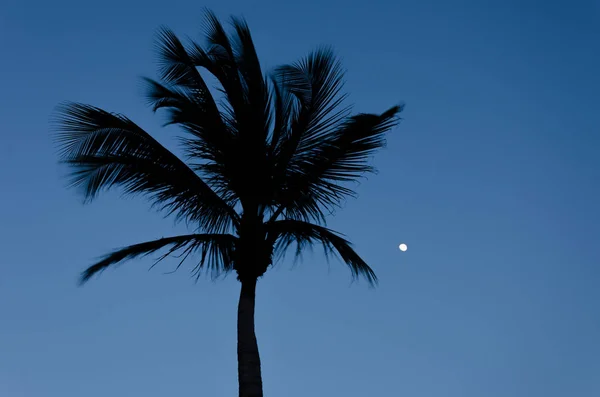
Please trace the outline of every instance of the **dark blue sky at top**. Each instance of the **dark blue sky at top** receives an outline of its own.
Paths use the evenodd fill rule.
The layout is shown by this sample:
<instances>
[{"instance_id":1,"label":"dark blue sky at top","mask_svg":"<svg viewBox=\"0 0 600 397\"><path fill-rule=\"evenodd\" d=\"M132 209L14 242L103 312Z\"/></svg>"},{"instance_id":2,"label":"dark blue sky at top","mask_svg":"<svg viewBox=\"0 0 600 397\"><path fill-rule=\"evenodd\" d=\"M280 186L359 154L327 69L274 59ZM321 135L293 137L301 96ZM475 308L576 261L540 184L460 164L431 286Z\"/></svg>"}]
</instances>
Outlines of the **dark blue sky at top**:
<instances>
[{"instance_id":1,"label":"dark blue sky at top","mask_svg":"<svg viewBox=\"0 0 600 397\"><path fill-rule=\"evenodd\" d=\"M556 397L600 395L600 278L598 242L600 235L600 125L600 3L596 1L372 1L355 3L337 1L101 2L4 0L0 6L0 135L0 395L13 397L188 396L230 396L236 393L235 313L239 286L233 276L214 282L202 279L195 285L185 271L164 276L176 263L167 262L147 273L152 259L138 260L106 273L81 289L76 286L77 275L92 260L115 247L187 231L151 210L144 199L120 199L118 193L107 194L88 207L73 190L68 190L49 133L49 118L55 105L64 100L81 101L126 114L175 151L174 128L161 129L162 116L153 116L140 95L139 75L156 76L152 41L156 27L165 23L181 35L199 36L203 6L211 7L222 17L244 15L250 24L265 69L299 58L320 44L334 45L348 70L346 87L357 111L381 111L402 100L407 104L402 124L389 135L388 147L373 161L381 172L358 185L359 200L350 200L330 221L330 226L348 235L380 277L380 287L370 290L363 281L351 285L349 272L335 260L328 266L318 248L294 266L290 257L259 281L256 317L266 396ZM400 241L409 244L407 253L398 251Z\"/></svg>"}]
</instances>

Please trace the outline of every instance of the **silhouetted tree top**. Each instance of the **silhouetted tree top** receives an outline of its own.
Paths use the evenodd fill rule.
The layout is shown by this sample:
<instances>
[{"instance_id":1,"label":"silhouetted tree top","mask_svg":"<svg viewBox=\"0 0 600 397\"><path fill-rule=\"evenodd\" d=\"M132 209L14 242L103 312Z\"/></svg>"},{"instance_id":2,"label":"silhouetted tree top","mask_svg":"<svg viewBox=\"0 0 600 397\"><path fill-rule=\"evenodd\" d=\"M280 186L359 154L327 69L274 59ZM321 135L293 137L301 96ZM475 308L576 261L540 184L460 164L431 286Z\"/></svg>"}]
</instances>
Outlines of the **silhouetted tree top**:
<instances>
[{"instance_id":1,"label":"silhouetted tree top","mask_svg":"<svg viewBox=\"0 0 600 397\"><path fill-rule=\"evenodd\" d=\"M61 159L72 169L70 184L80 189L86 201L92 201L104 189L118 188L126 194L146 195L155 206L189 225L195 233L132 245L110 253L83 273L81 281L110 266L132 258L168 249L164 257L178 253L184 260L191 254L200 254L193 271L209 270L215 274L236 270L240 279L259 277L272 262L274 257L296 242L298 255L306 245L319 243L329 252L337 253L355 276L363 275L371 284L377 281L374 272L360 257L342 235L326 227L325 219L344 199L355 195L350 184L375 169L368 163L372 154L385 145L385 133L397 124L402 105L393 106L379 114L353 114L343 91L343 70L333 51L325 46L294 63L278 67L266 74L262 71L249 29L244 19L231 18L233 33L229 35L214 14L208 10L205 22L205 44L190 40L183 44L170 29L163 27L159 30L156 43L159 79L144 78L147 101L155 112L161 109L167 114L167 125L178 125L185 134L179 138L184 156L179 158L127 117L86 104L64 103L58 108L57 133ZM201 73L202 69L217 78L219 97L213 95ZM245 255L254 258L252 264L239 259Z\"/></svg>"}]
</instances>

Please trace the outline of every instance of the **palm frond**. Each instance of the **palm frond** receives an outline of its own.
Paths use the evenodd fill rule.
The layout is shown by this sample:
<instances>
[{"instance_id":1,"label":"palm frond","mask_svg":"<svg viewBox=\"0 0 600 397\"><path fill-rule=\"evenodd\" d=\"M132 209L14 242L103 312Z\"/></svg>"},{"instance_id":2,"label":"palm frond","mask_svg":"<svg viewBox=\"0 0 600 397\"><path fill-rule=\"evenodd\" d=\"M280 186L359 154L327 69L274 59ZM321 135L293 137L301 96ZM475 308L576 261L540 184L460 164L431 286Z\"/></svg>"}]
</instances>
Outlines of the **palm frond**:
<instances>
[{"instance_id":1,"label":"palm frond","mask_svg":"<svg viewBox=\"0 0 600 397\"><path fill-rule=\"evenodd\" d=\"M227 202L235 198L229 188L231 160L238 158L234 139L237 133L236 125L226 113L219 110L211 93L204 89L206 86L196 68L196 63L200 63L214 73L216 67L200 47L190 40L191 56L173 33L165 29L161 32L165 38L160 41L159 51L161 55L164 84L149 78L143 78L146 86L146 97L153 110L165 109L167 114L167 125L178 125L191 135L191 138L180 138L181 145L192 169L203 173L213 188L217 186L216 190ZM194 89L194 82L201 81L202 87ZM189 74L193 77L190 83Z\"/></svg>"},{"instance_id":2,"label":"palm frond","mask_svg":"<svg viewBox=\"0 0 600 397\"><path fill-rule=\"evenodd\" d=\"M233 48L236 59L236 64L238 68L244 84L248 107L248 113L251 118L248 133L253 135L253 140L264 145L268 135L271 121L270 110L270 98L268 86L262 72L260 62L255 47L250 30L245 20L233 17L232 22L235 32L233 39ZM256 134L261 134L255 138Z\"/></svg>"},{"instance_id":3,"label":"palm frond","mask_svg":"<svg viewBox=\"0 0 600 397\"><path fill-rule=\"evenodd\" d=\"M164 26L159 28L155 42L155 47L158 57L159 74L162 81L167 84L174 85L191 90L197 95L201 96L204 102L208 102L212 99L208 87L199 72L194 62L186 48L172 30ZM216 111L216 104L212 100L212 106Z\"/></svg>"},{"instance_id":4,"label":"palm frond","mask_svg":"<svg viewBox=\"0 0 600 397\"><path fill-rule=\"evenodd\" d=\"M226 127L218 112L214 115L201 99L188 94L176 87L168 87L150 78L144 78L146 85L146 97L154 110L165 108L167 112L167 125L177 124L192 135L192 139L183 139L183 147L188 157L217 163L225 161L225 154L232 143L232 134Z\"/></svg>"},{"instance_id":5,"label":"palm frond","mask_svg":"<svg viewBox=\"0 0 600 397\"><path fill-rule=\"evenodd\" d=\"M205 38L208 45L207 51L203 49L197 44L190 46L189 52L196 65L205 68L217 78L222 87L227 100L231 108L235 115L235 121L243 124L244 119L248 117L246 110L247 99L236 60L236 56L230 39L216 14L210 10L206 9L205 12L204 24Z\"/></svg>"},{"instance_id":6,"label":"palm frond","mask_svg":"<svg viewBox=\"0 0 600 397\"><path fill-rule=\"evenodd\" d=\"M231 41L227 33L220 20L212 10L205 8L204 13L204 31L207 42L215 52L213 53L221 53L222 58L226 58L231 61L235 60L235 56Z\"/></svg>"},{"instance_id":7,"label":"palm frond","mask_svg":"<svg viewBox=\"0 0 600 397\"><path fill-rule=\"evenodd\" d=\"M159 70L162 84L151 79L145 78L147 88L146 96L154 111L165 107L168 112L168 124L178 124L185 130L193 135L199 146L204 146L207 140L217 140L228 144L231 137L231 133L223 119L215 100L196 66L199 58L203 57L205 66L210 61L206 54L190 40L191 54L172 31L163 26L159 31L156 43L156 47L159 58ZM214 68L209 68L212 74ZM194 151L193 155L200 155Z\"/></svg>"},{"instance_id":8,"label":"palm frond","mask_svg":"<svg viewBox=\"0 0 600 397\"><path fill-rule=\"evenodd\" d=\"M215 276L223 272L227 272L233 269L232 257L236 240L234 236L227 234L192 234L165 238L132 245L114 251L104 256L100 261L89 267L81 274L80 283L85 283L94 275L110 267L135 258L149 255L170 246L166 254L162 255L155 264L181 250L179 257L183 257L177 268L192 254L200 253L199 261L191 272L199 277L202 270L208 268Z\"/></svg>"},{"instance_id":9,"label":"palm frond","mask_svg":"<svg viewBox=\"0 0 600 397\"><path fill-rule=\"evenodd\" d=\"M274 120L269 152L271 156L278 152L284 137L289 136L291 129L290 120L295 113L294 106L295 106L293 93L283 87L281 82L277 80L274 76L271 76L271 81L273 89L273 103L273 118Z\"/></svg>"},{"instance_id":10,"label":"palm frond","mask_svg":"<svg viewBox=\"0 0 600 397\"><path fill-rule=\"evenodd\" d=\"M219 191L240 200L243 204L262 200L255 195L262 190L258 186L265 186L271 183L269 164L267 157L268 150L267 143L271 121L271 108L269 88L262 74L260 65L248 26L243 19L232 19L234 33L229 37L222 24L212 11L206 10L204 27L206 43L205 48L192 41L186 50L195 67L204 68L218 80L224 101L220 106L222 120L233 138L228 144L227 156L231 161L227 164L223 161L197 165L197 169L208 175L211 186L219 186Z\"/></svg>"},{"instance_id":11,"label":"palm frond","mask_svg":"<svg viewBox=\"0 0 600 397\"><path fill-rule=\"evenodd\" d=\"M294 158L299 159L309 150L334 131L348 114L350 108L341 106L346 96L340 94L343 84L344 72L339 61L330 48L324 47L313 52L303 59L295 64L282 66L275 69L274 75L281 89L287 91L293 95L298 103L290 120L291 124L289 134L281 134L280 138L283 142L275 144L282 149L278 155L278 164L279 172L283 173L291 164Z\"/></svg>"},{"instance_id":12,"label":"palm frond","mask_svg":"<svg viewBox=\"0 0 600 397\"><path fill-rule=\"evenodd\" d=\"M305 171L329 180L339 182L355 180L365 173L375 171L367 163L371 155L377 150L384 147L386 143L385 134L398 123L398 115L402 110L404 106L395 106L380 114L361 114L353 116L336 132L334 139L319 147L311 158L315 159Z\"/></svg>"},{"instance_id":13,"label":"palm frond","mask_svg":"<svg viewBox=\"0 0 600 397\"><path fill-rule=\"evenodd\" d=\"M192 170L182 161L129 119L119 114L113 114L89 105L73 103L66 103L58 108L56 141L59 145L61 159L73 169L71 185L82 187L86 201L93 200L101 190L119 186L128 194L142 193L151 196L155 203L170 214L176 214L178 218L198 223L206 232L221 232L238 223L238 214L220 197Z\"/></svg>"},{"instance_id":14,"label":"palm frond","mask_svg":"<svg viewBox=\"0 0 600 397\"><path fill-rule=\"evenodd\" d=\"M309 154L293 162L294 166L287 169L285 187L281 193L281 213L284 209L288 218L307 220L311 218L317 220L321 219L325 216L324 210L330 212L334 210L344 198L354 196L354 191L341 183L354 181L366 173L376 171L368 162L371 155L377 150L385 146L385 133L395 126L399 120L397 116L402 110L403 106L394 106L380 115L370 114L359 114L351 117L330 136L322 139L320 145L310 150Z\"/></svg>"},{"instance_id":15,"label":"palm frond","mask_svg":"<svg viewBox=\"0 0 600 397\"><path fill-rule=\"evenodd\" d=\"M267 223L268 239L275 244L275 252L280 255L293 243L297 244L296 256L299 256L303 249L316 243L320 243L323 247L326 254L330 253L337 254L348 266L352 274L353 278L364 277L371 286L377 284L377 278L374 272L360 256L353 249L350 242L339 234L328 228L302 221L292 220L281 220Z\"/></svg>"}]
</instances>

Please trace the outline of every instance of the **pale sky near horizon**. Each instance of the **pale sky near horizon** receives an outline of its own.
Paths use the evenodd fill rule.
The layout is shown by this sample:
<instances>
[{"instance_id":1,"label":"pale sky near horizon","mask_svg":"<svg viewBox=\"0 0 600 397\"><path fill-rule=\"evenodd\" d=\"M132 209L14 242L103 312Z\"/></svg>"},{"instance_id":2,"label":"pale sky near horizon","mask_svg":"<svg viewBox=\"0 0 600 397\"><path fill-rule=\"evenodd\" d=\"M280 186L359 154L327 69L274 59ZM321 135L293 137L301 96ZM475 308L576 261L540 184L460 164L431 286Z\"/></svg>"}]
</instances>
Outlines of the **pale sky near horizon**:
<instances>
[{"instance_id":1,"label":"pale sky near horizon","mask_svg":"<svg viewBox=\"0 0 600 397\"><path fill-rule=\"evenodd\" d=\"M351 200L330 221L330 227L347 234L380 277L380 287L370 290L363 281L351 285L349 272L335 260L328 266L318 248L293 267L289 258L267 274L258 285L256 320L266 396L548 397L591 397L600 396L600 252L600 127L600 8L597 1L372 1L356 3L337 1L169 1L3 1L0 7L0 88L0 187L0 397L233 396L237 394L235 328L238 285L233 275L216 282L202 279L195 285L184 270L167 276L173 261L147 272L151 259L137 260L105 273L80 289L76 283L78 274L97 257L116 247L187 231L152 211L142 198L122 200L114 192L85 207L74 190L68 190L49 133L49 118L55 105L64 100L84 102L126 114L171 148L176 130L160 128L162 117L152 115L140 94L139 75L156 76L152 41L157 27L163 23L182 35L198 36L204 5L225 19L232 15L246 16L265 69L295 60L320 44L333 44L348 70L346 87L357 111L380 111L403 100L406 104L402 124L390 134L388 146L374 160L380 172L358 185L359 200ZM409 244L406 253L397 248L401 242Z\"/></svg>"}]
</instances>

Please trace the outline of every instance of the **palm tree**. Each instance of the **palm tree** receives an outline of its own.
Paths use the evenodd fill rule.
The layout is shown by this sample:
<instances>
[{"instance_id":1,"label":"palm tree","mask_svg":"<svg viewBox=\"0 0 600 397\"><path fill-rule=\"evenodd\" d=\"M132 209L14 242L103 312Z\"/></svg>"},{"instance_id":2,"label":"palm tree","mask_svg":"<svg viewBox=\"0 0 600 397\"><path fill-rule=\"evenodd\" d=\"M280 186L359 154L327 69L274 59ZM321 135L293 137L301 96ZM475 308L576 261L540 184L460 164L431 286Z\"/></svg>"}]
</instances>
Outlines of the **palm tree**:
<instances>
[{"instance_id":1,"label":"palm tree","mask_svg":"<svg viewBox=\"0 0 600 397\"><path fill-rule=\"evenodd\" d=\"M197 277L206 270L215 275L235 271L241 284L237 324L239 397L263 396L260 361L254 326L255 292L257 281L291 244L295 243L297 256L307 245L320 244L329 252L338 254L355 277L362 276L373 286L377 281L374 272L354 250L344 236L325 226L325 216L333 211L343 199L354 194L347 184L374 170L368 163L371 154L384 145L384 134L397 123L402 106L394 106L380 114L351 114L351 108L342 105L345 95L341 95L343 71L333 52L323 47L296 63L279 67L263 75L248 26L243 19L232 18L233 34L229 35L215 15L207 10L205 27L206 45L202 46L193 41L183 44L169 28L160 28L157 41L160 81L145 79L148 100L154 110L166 109L169 124L177 124L188 134L181 138L186 162L172 153L130 119L86 104L64 103L58 107L56 128L61 160L72 168L70 184L80 188L87 202L93 199L103 190L120 187L125 194L142 194L148 196L155 206L189 225L194 233L130 245L109 253L82 273L81 283L109 267L130 259L166 250L159 260L176 254L183 259L178 267L191 255L197 256L191 273ZM222 97L219 102L209 89L199 70L204 70L216 78Z\"/></svg>"}]
</instances>

